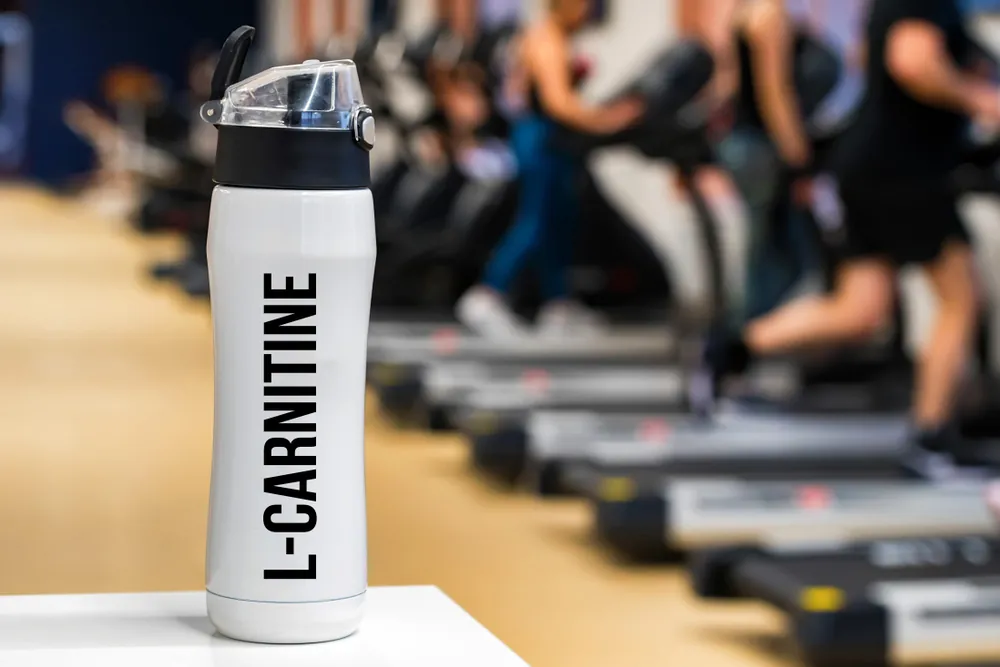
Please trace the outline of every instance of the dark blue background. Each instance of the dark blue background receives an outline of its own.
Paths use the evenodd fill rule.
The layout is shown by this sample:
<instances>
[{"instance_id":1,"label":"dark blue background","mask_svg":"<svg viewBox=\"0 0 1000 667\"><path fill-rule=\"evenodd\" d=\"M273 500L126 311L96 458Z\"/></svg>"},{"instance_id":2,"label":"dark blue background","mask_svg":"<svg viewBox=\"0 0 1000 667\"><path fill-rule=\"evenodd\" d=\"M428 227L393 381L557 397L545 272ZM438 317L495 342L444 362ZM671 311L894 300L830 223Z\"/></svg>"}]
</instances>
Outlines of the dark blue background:
<instances>
[{"instance_id":1,"label":"dark blue background","mask_svg":"<svg viewBox=\"0 0 1000 667\"><path fill-rule=\"evenodd\" d=\"M26 174L58 187L73 176L87 171L93 161L89 148L65 127L61 117L64 104L74 98L101 102L101 80L108 69L123 64L141 65L163 75L177 88L185 85L189 54L193 48L207 40L219 46L233 29L243 24L254 24L257 18L256 0L28 0L23 4L34 29L34 81L30 118Z\"/></svg>"}]
</instances>

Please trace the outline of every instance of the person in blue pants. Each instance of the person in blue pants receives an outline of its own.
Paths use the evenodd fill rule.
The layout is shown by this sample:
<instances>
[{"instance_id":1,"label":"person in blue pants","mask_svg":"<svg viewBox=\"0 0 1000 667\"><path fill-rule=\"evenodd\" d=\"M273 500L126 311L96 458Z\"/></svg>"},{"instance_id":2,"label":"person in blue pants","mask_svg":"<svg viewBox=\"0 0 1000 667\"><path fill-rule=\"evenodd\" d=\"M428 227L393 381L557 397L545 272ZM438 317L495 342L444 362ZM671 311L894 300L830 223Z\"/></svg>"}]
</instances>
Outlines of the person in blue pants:
<instances>
[{"instance_id":1,"label":"person in blue pants","mask_svg":"<svg viewBox=\"0 0 1000 667\"><path fill-rule=\"evenodd\" d=\"M539 315L538 326L544 333L578 333L596 325L596 316L572 300L567 278L578 217L580 159L558 149L552 140L554 131L560 125L592 134L617 132L639 120L644 110L642 103L631 98L605 107L586 105L574 90L574 72L581 70L572 57L570 37L587 23L590 9L589 0L550 0L546 16L523 32L514 48L505 94L520 101L517 117L512 128L512 146L518 162L520 193L516 219L495 250L480 283L464 295L457 304L457 316L462 323L482 335L492 337L525 336L529 327L510 309L506 297L518 274L532 262L539 276L545 305Z\"/></svg>"}]
</instances>

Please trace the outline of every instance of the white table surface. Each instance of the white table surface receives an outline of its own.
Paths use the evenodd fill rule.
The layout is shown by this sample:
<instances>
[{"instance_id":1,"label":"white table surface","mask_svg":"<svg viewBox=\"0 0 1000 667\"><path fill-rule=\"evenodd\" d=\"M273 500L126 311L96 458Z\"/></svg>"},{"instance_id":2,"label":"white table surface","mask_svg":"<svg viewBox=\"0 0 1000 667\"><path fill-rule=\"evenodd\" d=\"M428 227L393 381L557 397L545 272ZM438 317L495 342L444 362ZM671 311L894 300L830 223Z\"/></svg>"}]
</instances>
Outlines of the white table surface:
<instances>
[{"instance_id":1,"label":"white table surface","mask_svg":"<svg viewBox=\"0 0 1000 667\"><path fill-rule=\"evenodd\" d=\"M526 667L526 663L436 587L391 587L369 589L366 614L359 631L351 637L332 643L292 646L273 646L242 643L219 636L207 618L204 592L59 596L28 596L0 597L0 667L400 667Z\"/></svg>"}]
</instances>

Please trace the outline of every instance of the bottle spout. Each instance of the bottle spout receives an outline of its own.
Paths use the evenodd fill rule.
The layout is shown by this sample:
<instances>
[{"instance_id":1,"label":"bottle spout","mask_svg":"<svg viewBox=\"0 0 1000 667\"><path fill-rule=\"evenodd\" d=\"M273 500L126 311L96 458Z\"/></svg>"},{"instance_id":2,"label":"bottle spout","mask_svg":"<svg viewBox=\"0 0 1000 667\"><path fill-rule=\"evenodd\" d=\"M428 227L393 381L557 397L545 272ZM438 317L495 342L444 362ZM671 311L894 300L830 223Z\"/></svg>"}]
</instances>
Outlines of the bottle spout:
<instances>
[{"instance_id":1,"label":"bottle spout","mask_svg":"<svg viewBox=\"0 0 1000 667\"><path fill-rule=\"evenodd\" d=\"M228 88L239 81L246 61L249 49L255 37L256 29L251 26L242 26L233 32L227 39L222 48L217 66L214 72L211 85L210 99L201 108L201 118L210 124L217 124L221 117L221 102Z\"/></svg>"}]
</instances>

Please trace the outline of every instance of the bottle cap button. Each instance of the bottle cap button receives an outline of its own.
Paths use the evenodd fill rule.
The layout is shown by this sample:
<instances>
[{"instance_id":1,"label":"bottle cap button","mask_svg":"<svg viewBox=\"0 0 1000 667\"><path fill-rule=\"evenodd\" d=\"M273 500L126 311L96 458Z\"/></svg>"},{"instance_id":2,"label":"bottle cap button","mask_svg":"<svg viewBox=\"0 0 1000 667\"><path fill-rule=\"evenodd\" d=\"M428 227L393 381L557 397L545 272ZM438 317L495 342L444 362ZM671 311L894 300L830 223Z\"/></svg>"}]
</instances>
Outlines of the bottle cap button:
<instances>
[{"instance_id":1,"label":"bottle cap button","mask_svg":"<svg viewBox=\"0 0 1000 667\"><path fill-rule=\"evenodd\" d=\"M361 129L361 135L363 142L374 147L375 137L375 120L374 116L369 116L363 119Z\"/></svg>"}]
</instances>

